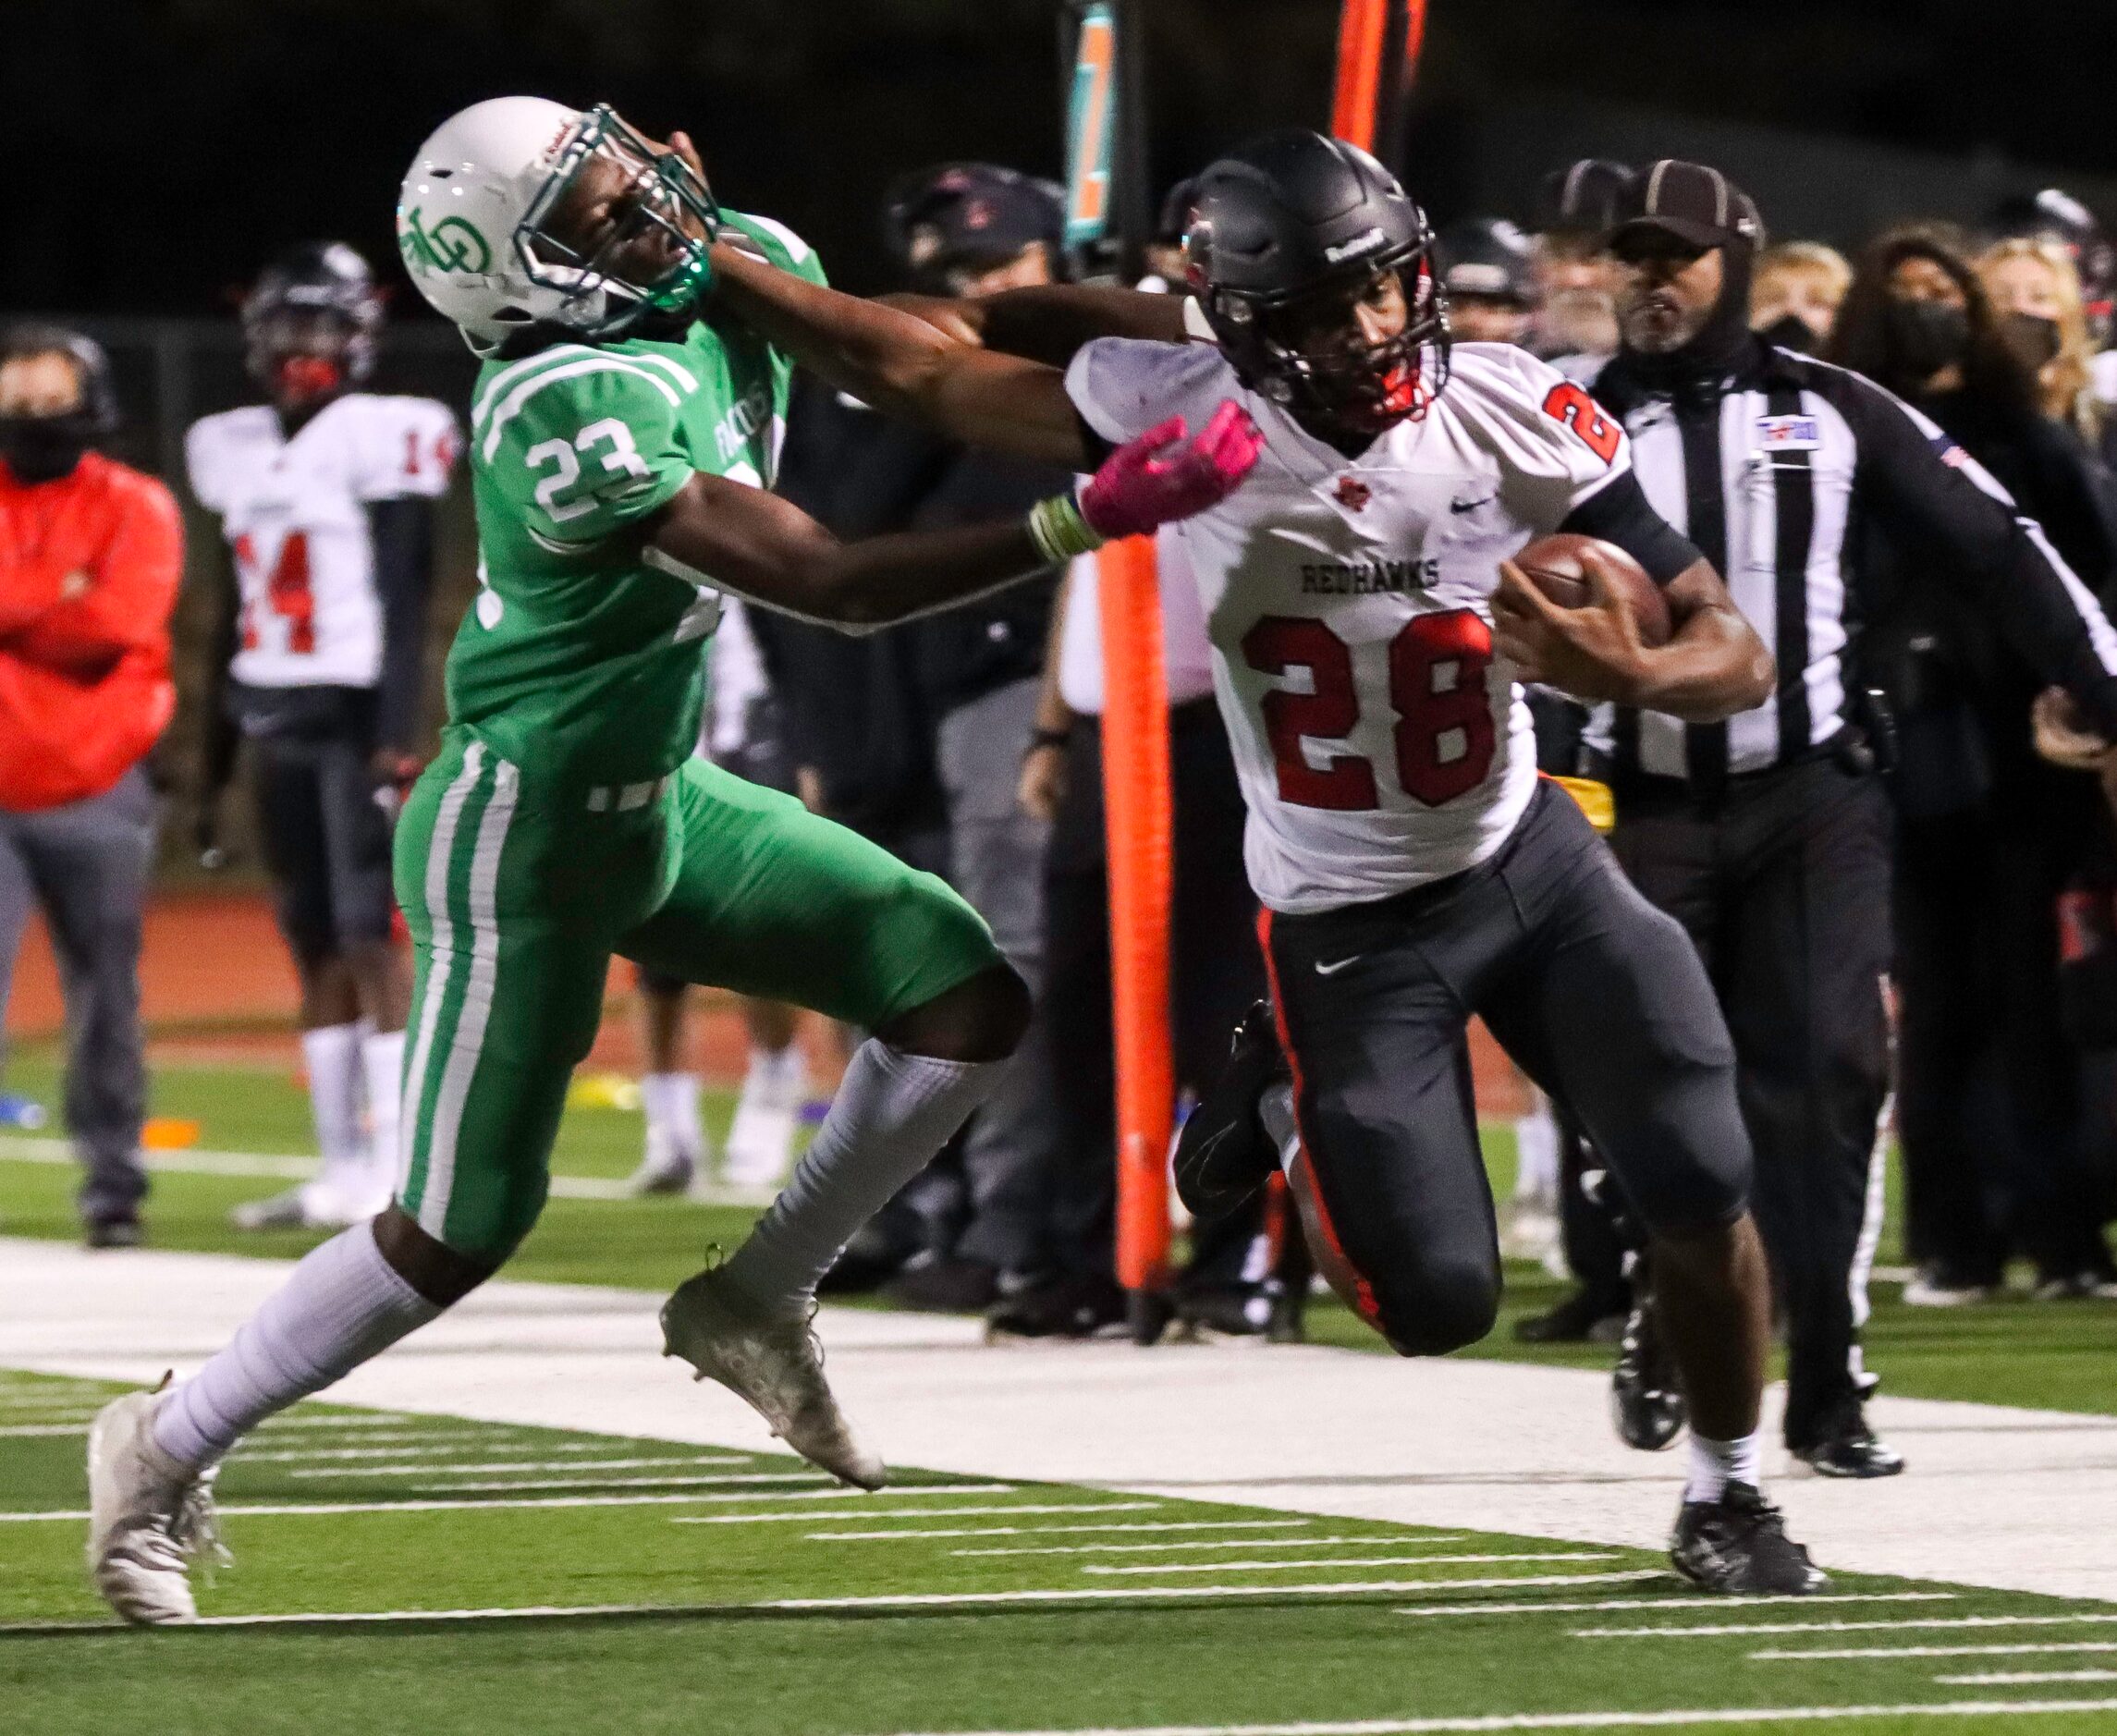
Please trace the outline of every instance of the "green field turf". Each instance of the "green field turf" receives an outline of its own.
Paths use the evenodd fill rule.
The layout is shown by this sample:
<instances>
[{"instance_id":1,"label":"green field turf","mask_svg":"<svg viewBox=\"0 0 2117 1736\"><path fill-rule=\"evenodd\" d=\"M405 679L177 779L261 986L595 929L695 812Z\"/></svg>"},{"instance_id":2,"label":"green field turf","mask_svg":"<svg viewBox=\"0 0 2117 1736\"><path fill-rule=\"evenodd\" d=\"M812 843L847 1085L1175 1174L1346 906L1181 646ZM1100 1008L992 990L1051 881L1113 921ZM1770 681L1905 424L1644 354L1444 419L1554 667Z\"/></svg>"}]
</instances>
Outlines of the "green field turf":
<instances>
[{"instance_id":1,"label":"green field turf","mask_svg":"<svg viewBox=\"0 0 2117 1736\"><path fill-rule=\"evenodd\" d=\"M1950 1311L1905 1308L1893 1283L1877 1282L1866 1358L1891 1394L2117 1414L2117 1381L2109 1375L2117 1348L2117 1302L2036 1303L2024 1295ZM554 1199L508 1271L509 1278L655 1289L672 1286L697 1269L708 1245L734 1246L754 1213L747 1208L685 1202ZM199 1121L204 1151L300 1155L312 1151L306 1095L285 1070L170 1067L155 1073L153 1113ZM167 1173L159 1176L149 1211L153 1245L172 1249L287 1257L307 1251L321 1237L297 1230L244 1235L227 1226L229 1208L288 1185L272 1178ZM575 1107L565 1117L553 1166L557 1176L607 1182L627 1175L639 1159L642 1124L638 1113ZM79 1232L71 1204L72 1174L62 1164L11 1161L0 1155L0 1233L70 1239ZM1532 1265L1511 1265L1504 1312L1496 1333L1468 1355L1565 1366L1605 1368L1611 1352L1598 1346L1526 1347L1512 1339L1513 1320L1550 1306L1564 1288ZM1379 1351L1371 1330L1332 1299L1319 1297L1310 1311L1310 1335L1319 1341ZM55 1103L58 1070L49 1051L32 1050L9 1063L8 1088ZM1487 1128L1487 1145L1497 1195L1506 1198L1512 1186L1512 1131L1503 1125ZM732 1094L710 1091L705 1100L709 1128L719 1139L733 1110ZM1894 1188L1879 1258L1886 1266L1900 1257Z\"/></svg>"},{"instance_id":2,"label":"green field turf","mask_svg":"<svg viewBox=\"0 0 2117 1736\"><path fill-rule=\"evenodd\" d=\"M1712 1713L1717 1730L1778 1729L1732 1713L1976 1704L1988 1709L1942 1718L1907 1710L1820 1720L1847 1732L2110 1731L2117 1701L2117 1609L2061 1600L1843 1575L1828 1599L1759 1604L1698 1598L1648 1553L1315 1517L1078 1487L982 1483L909 1473L879 1496L843 1495L789 1458L307 1403L267 1425L227 1463L219 1488L234 1561L200 1595L209 1627L141 1634L109 1629L80 1571L81 1429L110 1387L0 1373L0 1730L51 1736L138 1727L164 1733L424 1731L460 1736L713 1731L733 1736L886 1736L897 1732L1307 1727L1315 1730L1582 1727L1579 1715ZM1965 1684L1944 1678L2019 1673L2084 1677L2071 1682ZM246 1623L244 1618L357 1615L382 1620Z\"/></svg>"}]
</instances>

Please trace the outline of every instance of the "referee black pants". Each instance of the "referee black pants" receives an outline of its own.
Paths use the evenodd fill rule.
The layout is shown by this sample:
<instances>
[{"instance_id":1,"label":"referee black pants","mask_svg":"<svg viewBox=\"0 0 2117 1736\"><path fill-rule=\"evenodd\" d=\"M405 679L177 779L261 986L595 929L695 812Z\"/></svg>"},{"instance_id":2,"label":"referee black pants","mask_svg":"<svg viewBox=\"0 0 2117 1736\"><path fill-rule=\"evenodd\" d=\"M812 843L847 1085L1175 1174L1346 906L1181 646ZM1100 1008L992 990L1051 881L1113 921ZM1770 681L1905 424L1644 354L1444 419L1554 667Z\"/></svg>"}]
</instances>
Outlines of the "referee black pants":
<instances>
[{"instance_id":1,"label":"referee black pants","mask_svg":"<svg viewBox=\"0 0 2117 1736\"><path fill-rule=\"evenodd\" d=\"M1695 800L1680 783L1646 780L1621 792L1613 844L1620 860L1646 897L1683 923L1707 967L1735 1045L1739 1097L1755 1152L1754 1207L1789 1324L1787 1443L1795 1449L1814 1444L1857 1393L1854 1356L1871 1250L1870 1175L1889 1077L1883 985L1891 953L1887 803L1878 783L1822 758L1733 780L1716 801Z\"/></svg>"}]
</instances>

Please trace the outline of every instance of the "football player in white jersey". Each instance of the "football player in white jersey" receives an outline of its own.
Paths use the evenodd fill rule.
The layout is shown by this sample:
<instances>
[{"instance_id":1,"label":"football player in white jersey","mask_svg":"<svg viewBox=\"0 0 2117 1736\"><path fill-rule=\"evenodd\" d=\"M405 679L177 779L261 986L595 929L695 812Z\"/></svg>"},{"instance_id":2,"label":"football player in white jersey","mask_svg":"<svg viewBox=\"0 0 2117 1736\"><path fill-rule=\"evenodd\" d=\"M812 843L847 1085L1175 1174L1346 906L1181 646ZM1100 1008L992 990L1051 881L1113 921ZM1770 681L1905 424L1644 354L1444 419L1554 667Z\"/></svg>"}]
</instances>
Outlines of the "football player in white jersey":
<instances>
[{"instance_id":1,"label":"football player in white jersey","mask_svg":"<svg viewBox=\"0 0 2117 1736\"><path fill-rule=\"evenodd\" d=\"M264 272L242 308L247 369L269 400L203 418L190 429L185 450L192 492L220 520L233 562L224 690L215 690L201 836L209 846L238 732L251 742L257 817L282 929L300 978L303 1051L323 1166L316 1178L287 1192L237 1208L234 1222L245 1229L344 1226L371 1216L391 1198L409 972L394 931L390 816L398 792L418 770L426 609L433 560L433 501L447 490L459 442L454 416L438 401L361 391L373 365L383 304L366 263L349 246L329 243L300 248Z\"/></svg>"},{"instance_id":2,"label":"football player in white jersey","mask_svg":"<svg viewBox=\"0 0 2117 1736\"><path fill-rule=\"evenodd\" d=\"M1310 132L1257 140L1201 176L1190 243L1192 300L1047 289L910 313L852 300L730 257L720 267L725 302L841 389L966 439L1085 471L1107 446L1233 397L1264 429L1266 449L1246 488L1181 526L1214 641L1216 684L1251 809L1247 848L1276 1007L1243 1028L1229 1082L1193 1117L1177 1168L1190 1198L1224 1202L1285 1165L1322 1268L1352 1304L1404 1354L1445 1353L1490 1329L1501 1283L1492 1204L1477 1143L1463 1031L1480 1014L1528 1072L1576 1113L1638 1209L1673 1288L1669 1326L1696 1433L1671 1555L1683 1573L1716 1592L1800 1594L1825 1583L1758 1489L1758 1414L1770 1332L1767 1266L1747 1206L1751 1155L1734 1093L1732 1045L1698 957L1681 929L1638 897L1572 802L1536 774L1522 680L1703 720L1731 715L1770 690L1772 662L1709 565L1646 504L1621 430L1548 365L1499 345L1450 346L1424 215L1372 157ZM1532 588L1510 559L1536 536L1563 529L1621 544L1663 586L1676 630L1665 647L1643 647L1630 604L1598 570L1590 606L1563 610Z\"/></svg>"}]
</instances>

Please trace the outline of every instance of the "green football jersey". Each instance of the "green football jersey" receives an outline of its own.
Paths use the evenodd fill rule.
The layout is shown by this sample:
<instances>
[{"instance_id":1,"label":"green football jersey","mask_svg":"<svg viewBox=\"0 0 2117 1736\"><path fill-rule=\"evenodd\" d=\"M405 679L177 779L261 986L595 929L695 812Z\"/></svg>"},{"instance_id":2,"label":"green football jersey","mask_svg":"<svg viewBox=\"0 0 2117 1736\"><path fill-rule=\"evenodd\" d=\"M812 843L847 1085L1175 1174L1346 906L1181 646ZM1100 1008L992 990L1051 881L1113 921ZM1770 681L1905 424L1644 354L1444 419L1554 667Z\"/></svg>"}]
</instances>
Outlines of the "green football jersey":
<instances>
[{"instance_id":1,"label":"green football jersey","mask_svg":"<svg viewBox=\"0 0 2117 1736\"><path fill-rule=\"evenodd\" d=\"M783 434L792 362L731 319L697 321L680 339L554 344L522 360L486 362L473 389L470 451L480 552L480 591L452 645L447 666L447 715L533 779L594 785L647 782L668 774L695 751L701 720L703 642L717 624L721 598L705 585L647 564L634 525L664 506L696 471L769 488ZM777 223L728 214L777 263L820 283L824 275L812 249Z\"/></svg>"}]
</instances>

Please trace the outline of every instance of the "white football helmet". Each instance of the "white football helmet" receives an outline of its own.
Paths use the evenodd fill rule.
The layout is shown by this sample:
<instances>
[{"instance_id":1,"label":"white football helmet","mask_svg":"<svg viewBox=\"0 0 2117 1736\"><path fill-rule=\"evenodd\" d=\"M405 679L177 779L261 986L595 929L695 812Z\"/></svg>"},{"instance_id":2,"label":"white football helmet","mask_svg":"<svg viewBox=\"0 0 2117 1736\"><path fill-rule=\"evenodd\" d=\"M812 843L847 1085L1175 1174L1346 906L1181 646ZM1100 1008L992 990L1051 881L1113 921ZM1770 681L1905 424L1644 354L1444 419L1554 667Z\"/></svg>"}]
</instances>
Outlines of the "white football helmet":
<instances>
[{"instance_id":1,"label":"white football helmet","mask_svg":"<svg viewBox=\"0 0 2117 1736\"><path fill-rule=\"evenodd\" d=\"M491 354L513 333L540 323L588 338L613 338L649 312L677 312L692 302L710 278L707 247L720 226L719 210L704 182L681 159L655 146L605 105L582 112L537 97L505 97L480 102L448 118L422 146L402 185L397 214L398 240L408 272L428 302L460 328L473 351ZM584 255L549 232L546 222L584 164L599 157L618 162L630 173L637 198L592 254ZM614 275L609 262L645 228L659 229L671 243L675 264L650 283L637 284Z\"/></svg>"}]
</instances>

